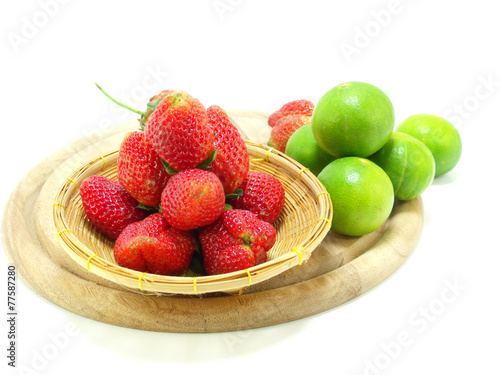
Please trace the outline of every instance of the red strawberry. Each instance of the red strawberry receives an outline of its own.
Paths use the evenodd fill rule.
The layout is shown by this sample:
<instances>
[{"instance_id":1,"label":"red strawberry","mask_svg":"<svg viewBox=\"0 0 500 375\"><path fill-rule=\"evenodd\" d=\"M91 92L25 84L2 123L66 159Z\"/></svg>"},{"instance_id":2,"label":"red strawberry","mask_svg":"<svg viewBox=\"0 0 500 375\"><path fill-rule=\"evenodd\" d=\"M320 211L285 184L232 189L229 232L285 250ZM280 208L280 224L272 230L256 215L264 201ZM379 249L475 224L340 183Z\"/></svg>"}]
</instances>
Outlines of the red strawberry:
<instances>
[{"instance_id":1,"label":"red strawberry","mask_svg":"<svg viewBox=\"0 0 500 375\"><path fill-rule=\"evenodd\" d=\"M275 125L272 129L270 139L268 145L282 152L285 152L288 140L295 131L302 126L311 122L311 117L299 114L289 115L282 117L276 121Z\"/></svg>"},{"instance_id":2,"label":"red strawberry","mask_svg":"<svg viewBox=\"0 0 500 375\"><path fill-rule=\"evenodd\" d=\"M142 221L131 224L124 229L116 241L114 248L114 255L115 259L120 266L142 272L146 272L163 275L176 276L187 270L192 260L197 242L195 236L190 232L183 232L170 227L161 213L155 213Z\"/></svg>"},{"instance_id":3,"label":"red strawberry","mask_svg":"<svg viewBox=\"0 0 500 375\"><path fill-rule=\"evenodd\" d=\"M249 158L245 143L238 130L231 121L228 116L219 106L213 105L207 109L208 119L214 133L215 143L215 148L217 151L216 159L210 164L210 169L221 181L226 194L232 193L240 186L247 174L249 169Z\"/></svg>"},{"instance_id":4,"label":"red strawberry","mask_svg":"<svg viewBox=\"0 0 500 375\"><path fill-rule=\"evenodd\" d=\"M255 248L253 252L255 260L255 265L258 265L263 263L267 261L267 252L262 246L261 248L257 250Z\"/></svg>"},{"instance_id":5,"label":"red strawberry","mask_svg":"<svg viewBox=\"0 0 500 375\"><path fill-rule=\"evenodd\" d=\"M215 264L214 270L214 274L222 274L236 271L240 270L247 269L255 265L256 262L254 254L249 247L240 245L234 245L236 246L231 246L224 249L217 254L217 258Z\"/></svg>"},{"instance_id":6,"label":"red strawberry","mask_svg":"<svg viewBox=\"0 0 500 375\"><path fill-rule=\"evenodd\" d=\"M174 91L172 90L164 90L152 97L151 97L147 105L146 111L141 114L140 122L141 126L140 125L141 130L145 130L151 114L156 108L161 100L167 95Z\"/></svg>"},{"instance_id":7,"label":"red strawberry","mask_svg":"<svg viewBox=\"0 0 500 375\"><path fill-rule=\"evenodd\" d=\"M269 116L268 121L269 126L274 127L279 119L285 116L293 114L294 115L299 114L311 117L314 109L314 105L311 101L302 99L301 100L297 100L289 102L285 104L279 109L273 113Z\"/></svg>"},{"instance_id":8,"label":"red strawberry","mask_svg":"<svg viewBox=\"0 0 500 375\"><path fill-rule=\"evenodd\" d=\"M228 203L234 208L248 210L256 214L259 219L272 223L276 221L279 217L283 208L285 201L285 191L280 181L275 177L267 173L256 171L249 171L248 175L240 187L243 191L243 195L238 198L229 200Z\"/></svg>"},{"instance_id":9,"label":"red strawberry","mask_svg":"<svg viewBox=\"0 0 500 375\"><path fill-rule=\"evenodd\" d=\"M182 91L173 91L164 97L150 116L146 129L146 136L159 156L175 170L180 170L194 168L210 157L214 149L214 139L213 132L208 121L206 110L199 100Z\"/></svg>"},{"instance_id":10,"label":"red strawberry","mask_svg":"<svg viewBox=\"0 0 500 375\"><path fill-rule=\"evenodd\" d=\"M222 184L215 174L207 170L195 169L186 169L177 173L170 178L162 194L161 207L163 213L166 219L172 227L182 230L189 230L204 226L212 223L223 213L225 206L225 196Z\"/></svg>"},{"instance_id":11,"label":"red strawberry","mask_svg":"<svg viewBox=\"0 0 500 375\"><path fill-rule=\"evenodd\" d=\"M147 140L144 132L137 131L126 134L121 144L117 161L117 175L120 182L131 195L140 203L147 206L156 207L160 206L161 196L162 192L170 176L166 171L158 155Z\"/></svg>"},{"instance_id":12,"label":"red strawberry","mask_svg":"<svg viewBox=\"0 0 500 375\"><path fill-rule=\"evenodd\" d=\"M203 261L203 266L206 272L210 275L215 274L216 255L227 247L235 245L242 245L244 244L243 240L232 235L225 227L221 216L217 221L210 225L201 228L199 234L200 244L202 249Z\"/></svg>"},{"instance_id":13,"label":"red strawberry","mask_svg":"<svg viewBox=\"0 0 500 375\"><path fill-rule=\"evenodd\" d=\"M112 239L115 240L124 228L130 224L143 219L147 216L146 212L138 208L138 203L126 190L119 182L110 179L106 177L94 175L89 177L82 182L79 188L83 206L89 220L107 236Z\"/></svg>"},{"instance_id":14,"label":"red strawberry","mask_svg":"<svg viewBox=\"0 0 500 375\"><path fill-rule=\"evenodd\" d=\"M259 248L263 248L267 251L273 246L276 238L276 229L268 222L262 220L256 215L250 211L246 210L231 209L225 212L223 219L224 227L234 236L243 240L245 244L249 245L255 252L259 251Z\"/></svg>"},{"instance_id":15,"label":"red strawberry","mask_svg":"<svg viewBox=\"0 0 500 375\"><path fill-rule=\"evenodd\" d=\"M255 214L245 210L239 210L231 209L224 212L218 220L212 224L202 228L199 234L200 243L202 250L204 267L206 272L211 275L218 273L218 257L221 252L228 248L236 246L244 246L249 248L254 253L255 265L265 262L267 259L267 252L274 244L276 240L276 229L270 224L257 218Z\"/></svg>"}]
</instances>

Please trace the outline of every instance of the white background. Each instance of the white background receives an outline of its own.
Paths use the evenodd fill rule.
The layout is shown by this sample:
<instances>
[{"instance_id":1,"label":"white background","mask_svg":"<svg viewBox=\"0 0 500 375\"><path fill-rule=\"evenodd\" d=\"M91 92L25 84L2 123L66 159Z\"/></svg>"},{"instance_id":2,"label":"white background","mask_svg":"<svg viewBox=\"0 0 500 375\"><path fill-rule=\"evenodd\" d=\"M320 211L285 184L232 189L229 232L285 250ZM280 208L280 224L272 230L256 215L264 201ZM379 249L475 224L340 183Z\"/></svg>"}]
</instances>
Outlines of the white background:
<instances>
[{"instance_id":1,"label":"white background","mask_svg":"<svg viewBox=\"0 0 500 375\"><path fill-rule=\"evenodd\" d=\"M320 365L325 374L446 374L497 373L500 329L498 297L500 250L494 234L498 231L498 162L500 78L500 25L494 1L379 0L375 1L296 1L230 0L182 1L150 0L30 1L2 2L0 13L0 46L1 144L2 176L0 200L2 209L19 180L36 164L65 145L92 132L137 116L119 109L98 92L93 82L98 82L110 92L140 109L145 99L165 88L184 89L207 105L218 104L224 108L273 111L289 100L305 98L316 102L331 86L356 79L377 85L392 98L398 123L411 114L424 112L444 116L457 125L463 139L463 156L455 170L435 180L423 195L425 218L422 236L412 256L393 276L365 295L341 307L295 322L243 332L214 334L177 334L144 332L102 324L68 312L34 293L22 280L18 284L18 364L24 371L11 370L6 364L7 324L2 322L0 365L3 373L83 374L118 370L126 374L146 374L152 372L261 373L264 369L299 374ZM50 350L53 337L73 328L77 330L55 354ZM7 259L1 256L3 306L0 310L6 311ZM45 352L52 358L39 359Z\"/></svg>"}]
</instances>

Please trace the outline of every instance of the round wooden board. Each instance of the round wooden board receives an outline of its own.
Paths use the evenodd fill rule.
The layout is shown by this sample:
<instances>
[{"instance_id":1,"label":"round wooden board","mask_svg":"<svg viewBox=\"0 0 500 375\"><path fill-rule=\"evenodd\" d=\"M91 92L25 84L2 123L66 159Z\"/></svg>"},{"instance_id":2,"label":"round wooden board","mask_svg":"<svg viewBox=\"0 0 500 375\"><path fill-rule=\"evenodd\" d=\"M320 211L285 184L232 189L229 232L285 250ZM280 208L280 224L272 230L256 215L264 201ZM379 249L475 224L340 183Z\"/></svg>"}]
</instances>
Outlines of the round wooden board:
<instances>
[{"instance_id":1,"label":"round wooden board","mask_svg":"<svg viewBox=\"0 0 500 375\"><path fill-rule=\"evenodd\" d=\"M26 175L13 192L5 209L2 226L4 244L7 253L23 278L35 291L54 303L81 316L111 324L143 330L171 332L216 332L240 330L273 325L307 317L333 308L362 295L387 278L404 262L415 248L421 233L423 221L423 205L420 197L410 201L396 202L392 214L383 227L368 235L357 237L342 236L331 231L307 261L269 280L249 287L240 295L216 294L196 296L176 295L172 296L140 294L98 277L75 263L58 244L52 223L52 203L57 189L71 172L89 159L118 147L125 132L136 129L138 123L134 122L115 126L79 140L50 156ZM267 113L249 111L229 111L230 115L244 137L265 144L269 137L270 129L267 125Z\"/></svg>"}]
</instances>

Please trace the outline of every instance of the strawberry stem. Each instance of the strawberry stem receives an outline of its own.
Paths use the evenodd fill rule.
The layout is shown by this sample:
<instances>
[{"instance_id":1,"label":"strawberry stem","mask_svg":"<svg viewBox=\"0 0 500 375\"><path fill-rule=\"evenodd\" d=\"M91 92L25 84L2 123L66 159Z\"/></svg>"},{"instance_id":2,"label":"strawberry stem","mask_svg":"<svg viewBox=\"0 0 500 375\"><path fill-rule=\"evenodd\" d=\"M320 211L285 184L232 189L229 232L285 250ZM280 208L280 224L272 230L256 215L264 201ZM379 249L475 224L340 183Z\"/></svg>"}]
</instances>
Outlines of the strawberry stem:
<instances>
[{"instance_id":1,"label":"strawberry stem","mask_svg":"<svg viewBox=\"0 0 500 375\"><path fill-rule=\"evenodd\" d=\"M111 100L115 103L124 108L140 115L143 115L144 113L129 106L118 101L111 96L103 89L96 83L95 83L99 90Z\"/></svg>"}]
</instances>

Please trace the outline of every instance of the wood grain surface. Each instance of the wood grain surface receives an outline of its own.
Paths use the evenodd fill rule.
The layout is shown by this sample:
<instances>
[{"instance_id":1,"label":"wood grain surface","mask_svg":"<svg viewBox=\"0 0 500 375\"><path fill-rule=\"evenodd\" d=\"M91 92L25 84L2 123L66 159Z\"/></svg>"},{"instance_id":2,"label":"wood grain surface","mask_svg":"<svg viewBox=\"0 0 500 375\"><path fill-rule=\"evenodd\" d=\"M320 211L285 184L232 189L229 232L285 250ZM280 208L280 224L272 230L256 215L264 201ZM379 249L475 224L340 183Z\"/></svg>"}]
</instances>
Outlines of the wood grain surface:
<instances>
[{"instance_id":1,"label":"wood grain surface","mask_svg":"<svg viewBox=\"0 0 500 375\"><path fill-rule=\"evenodd\" d=\"M173 332L215 332L241 330L273 325L303 318L331 309L362 295L380 283L398 269L416 247L423 225L423 205L420 197L406 202L396 202L392 214L385 224L375 232L359 237L343 236L331 231L307 261L271 279L247 288L242 295L216 294L197 296L176 295L172 296L142 294L125 288L97 276L76 264L61 248L54 233L51 205L56 191L69 173L96 156L118 147L125 133L138 127L136 121L115 126L79 140L57 152L39 164L21 180L11 196L5 210L2 225L4 244L7 255L16 266L23 279L38 293L50 301L68 310L85 317L110 324L143 330ZM230 115L244 137L260 143L267 143L270 131L266 123L268 114L250 111L229 111Z\"/></svg>"}]
</instances>

